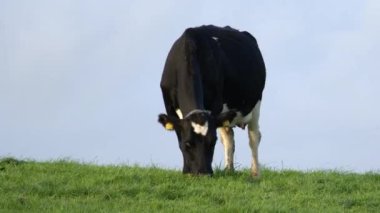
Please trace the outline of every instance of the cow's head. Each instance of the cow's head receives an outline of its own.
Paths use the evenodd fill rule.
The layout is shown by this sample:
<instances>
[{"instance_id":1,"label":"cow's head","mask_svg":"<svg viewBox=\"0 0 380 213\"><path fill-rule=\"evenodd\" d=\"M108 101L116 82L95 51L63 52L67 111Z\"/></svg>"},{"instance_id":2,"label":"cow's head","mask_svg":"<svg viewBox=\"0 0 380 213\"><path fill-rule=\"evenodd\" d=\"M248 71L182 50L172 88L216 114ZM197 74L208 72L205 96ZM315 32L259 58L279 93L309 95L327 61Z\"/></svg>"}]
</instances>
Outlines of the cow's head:
<instances>
[{"instance_id":1,"label":"cow's head","mask_svg":"<svg viewBox=\"0 0 380 213\"><path fill-rule=\"evenodd\" d=\"M184 118L180 119L176 116L169 116L165 114L160 114L158 121L168 130L174 130L177 134L180 149L183 155L184 164L183 167L183 173L202 174L207 174L211 175L213 173L212 166L213 155L217 137L216 128L228 125L236 115L236 112L232 111L221 114L217 116L213 116L210 112L200 110L190 113Z\"/></svg>"}]
</instances>

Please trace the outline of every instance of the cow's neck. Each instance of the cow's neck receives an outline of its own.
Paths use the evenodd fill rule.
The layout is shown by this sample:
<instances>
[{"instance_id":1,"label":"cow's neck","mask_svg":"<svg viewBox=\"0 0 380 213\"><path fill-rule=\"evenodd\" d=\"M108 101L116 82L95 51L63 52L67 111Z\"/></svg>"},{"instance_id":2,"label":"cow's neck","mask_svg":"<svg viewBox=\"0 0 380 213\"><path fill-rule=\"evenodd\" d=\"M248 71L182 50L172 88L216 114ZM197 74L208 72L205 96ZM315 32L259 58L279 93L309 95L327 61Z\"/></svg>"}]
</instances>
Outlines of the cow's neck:
<instances>
[{"instance_id":1,"label":"cow's neck","mask_svg":"<svg viewBox=\"0 0 380 213\"><path fill-rule=\"evenodd\" d=\"M204 98L201 78L199 73L197 73L190 76L186 76L181 79L177 79L179 80L178 85L178 99L179 107L183 114L183 115L187 115L189 113L194 110L204 110Z\"/></svg>"}]
</instances>

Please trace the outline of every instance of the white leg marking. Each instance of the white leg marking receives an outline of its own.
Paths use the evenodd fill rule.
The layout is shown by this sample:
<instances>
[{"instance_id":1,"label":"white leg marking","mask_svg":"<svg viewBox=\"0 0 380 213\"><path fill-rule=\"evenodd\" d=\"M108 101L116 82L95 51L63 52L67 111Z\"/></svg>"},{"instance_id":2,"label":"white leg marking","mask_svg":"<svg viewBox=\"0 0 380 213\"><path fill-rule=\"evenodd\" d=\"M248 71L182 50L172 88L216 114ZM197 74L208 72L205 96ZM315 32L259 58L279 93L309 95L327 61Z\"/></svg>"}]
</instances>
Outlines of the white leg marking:
<instances>
[{"instance_id":1,"label":"white leg marking","mask_svg":"<svg viewBox=\"0 0 380 213\"><path fill-rule=\"evenodd\" d=\"M206 123L203 125L198 124L194 122L191 122L191 124L195 133L198 134L202 134L200 135L206 136L206 135L208 131L208 122L204 122Z\"/></svg>"},{"instance_id":2,"label":"white leg marking","mask_svg":"<svg viewBox=\"0 0 380 213\"><path fill-rule=\"evenodd\" d=\"M183 115L180 109L176 109L176 113L180 119L183 119Z\"/></svg>"},{"instance_id":3,"label":"white leg marking","mask_svg":"<svg viewBox=\"0 0 380 213\"><path fill-rule=\"evenodd\" d=\"M259 123L258 123L260 112L260 108L261 102L259 101L254 108L252 112L252 118L248 125L249 142L252 153L252 161L251 172L252 176L259 176L260 174L259 164L258 155L258 147L260 143L261 137L261 133L259 129Z\"/></svg>"},{"instance_id":4,"label":"white leg marking","mask_svg":"<svg viewBox=\"0 0 380 213\"><path fill-rule=\"evenodd\" d=\"M232 171L234 170L234 166L233 161L235 148L234 135L233 129L229 127L221 127L219 129L221 137L221 141L224 146L224 155L225 169Z\"/></svg>"}]
</instances>

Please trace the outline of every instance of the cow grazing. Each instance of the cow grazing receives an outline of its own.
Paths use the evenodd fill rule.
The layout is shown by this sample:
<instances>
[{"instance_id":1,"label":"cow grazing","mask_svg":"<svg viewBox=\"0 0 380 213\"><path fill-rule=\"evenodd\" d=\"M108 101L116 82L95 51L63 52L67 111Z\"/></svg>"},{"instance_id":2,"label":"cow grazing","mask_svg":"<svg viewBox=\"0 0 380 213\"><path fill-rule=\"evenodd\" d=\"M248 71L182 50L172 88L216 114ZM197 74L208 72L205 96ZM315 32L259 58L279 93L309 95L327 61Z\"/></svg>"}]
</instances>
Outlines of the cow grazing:
<instances>
[{"instance_id":1,"label":"cow grazing","mask_svg":"<svg viewBox=\"0 0 380 213\"><path fill-rule=\"evenodd\" d=\"M249 143L252 153L252 163L251 172L253 176L259 176L258 148L261 137L258 121L260 112L260 105L266 77L265 65L256 40L250 33L236 30L228 26L223 28L210 25L187 29L174 43L167 57L160 85L167 114L160 114L158 121L168 130L174 130L178 138L179 147L183 155L183 173L202 174L213 174L212 163L214 150L217 138L216 130L219 129L222 143L224 147L225 166L227 170L233 170L234 143L234 136L233 127L238 126L244 129L247 124L248 128Z\"/></svg>"}]
</instances>

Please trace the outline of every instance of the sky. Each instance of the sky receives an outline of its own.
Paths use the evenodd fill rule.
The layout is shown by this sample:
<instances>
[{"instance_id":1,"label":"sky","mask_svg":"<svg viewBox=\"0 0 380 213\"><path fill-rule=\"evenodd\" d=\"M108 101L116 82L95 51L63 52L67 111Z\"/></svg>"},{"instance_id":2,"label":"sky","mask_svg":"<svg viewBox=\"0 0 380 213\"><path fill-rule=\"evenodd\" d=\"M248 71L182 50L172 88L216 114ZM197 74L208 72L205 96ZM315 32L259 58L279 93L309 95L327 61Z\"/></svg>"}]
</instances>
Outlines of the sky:
<instances>
[{"instance_id":1,"label":"sky","mask_svg":"<svg viewBox=\"0 0 380 213\"><path fill-rule=\"evenodd\" d=\"M229 25L237 29L249 31L257 39L267 67L267 79L261 107L260 127L263 135L259 150L260 163L268 168L305 170L326 169L336 169L355 172L380 171L380 98L380 59L380 2L375 0L345 1L314 0L310 1L293 0L265 1L203 1L199 0L184 2L171 0L153 1L142 0L84 1L21 1L5 0L0 2L0 157L12 157L42 161L64 159L100 164L134 164L178 169L182 169L182 157L174 133L165 131L157 121L157 114L165 112L159 84L165 60L170 47L186 28L208 24L223 26ZM240 129L235 131L236 137L235 168L249 168L251 158L247 133ZM218 141L215 152L213 166L223 166L223 145Z\"/></svg>"}]
</instances>

